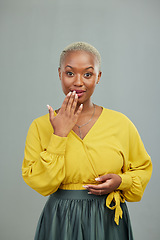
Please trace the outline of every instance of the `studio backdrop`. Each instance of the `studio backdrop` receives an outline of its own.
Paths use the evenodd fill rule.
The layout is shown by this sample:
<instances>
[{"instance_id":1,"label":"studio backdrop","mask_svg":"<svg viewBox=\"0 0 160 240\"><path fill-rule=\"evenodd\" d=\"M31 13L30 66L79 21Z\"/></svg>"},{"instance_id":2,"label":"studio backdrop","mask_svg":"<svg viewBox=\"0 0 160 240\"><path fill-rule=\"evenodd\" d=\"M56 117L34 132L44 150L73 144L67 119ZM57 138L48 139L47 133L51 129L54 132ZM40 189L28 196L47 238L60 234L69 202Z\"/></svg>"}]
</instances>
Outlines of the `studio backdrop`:
<instances>
[{"instance_id":1,"label":"studio backdrop","mask_svg":"<svg viewBox=\"0 0 160 240\"><path fill-rule=\"evenodd\" d=\"M160 0L136 0L132 1L126 0L67 0L0 0L0 101L1 107L0 130L0 143L1 149L0 172L0 240L33 240L38 219L47 198L42 196L27 186L24 182L21 175L21 169L24 153L25 141L28 129L33 119L48 113L46 105L50 105L55 109L59 108L63 102L64 96L58 76L59 55L65 46L76 41L85 41L95 46L99 51L102 57L102 77L100 82L97 86L92 101L107 108L122 112L129 117L136 126L153 163L153 175L140 202L128 204L135 240L158 240L160 235L159 218L160 213L159 204L160 195L159 186L159 175L160 163L159 159L160 113L159 103L160 77L159 67L160 63L160 33L159 29L160 23Z\"/></svg>"}]
</instances>

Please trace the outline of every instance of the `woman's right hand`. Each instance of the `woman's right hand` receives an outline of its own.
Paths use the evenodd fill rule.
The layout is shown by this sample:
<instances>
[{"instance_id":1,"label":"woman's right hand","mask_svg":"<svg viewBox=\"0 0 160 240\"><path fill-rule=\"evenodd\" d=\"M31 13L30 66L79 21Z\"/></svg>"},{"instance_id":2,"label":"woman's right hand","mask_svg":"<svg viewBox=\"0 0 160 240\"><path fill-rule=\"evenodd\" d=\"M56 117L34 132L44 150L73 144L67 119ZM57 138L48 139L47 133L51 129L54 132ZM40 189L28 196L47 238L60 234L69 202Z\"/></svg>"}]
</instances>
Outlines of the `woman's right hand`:
<instances>
[{"instance_id":1,"label":"woman's right hand","mask_svg":"<svg viewBox=\"0 0 160 240\"><path fill-rule=\"evenodd\" d=\"M55 117L54 115L54 111L52 107L48 105L50 121L52 126L54 130L54 134L62 137L66 137L75 125L78 120L79 117L83 108L83 107L82 103L77 110L76 112L76 110L78 99L78 97L75 91L73 92L69 92L66 96L62 105L57 115Z\"/></svg>"}]
</instances>

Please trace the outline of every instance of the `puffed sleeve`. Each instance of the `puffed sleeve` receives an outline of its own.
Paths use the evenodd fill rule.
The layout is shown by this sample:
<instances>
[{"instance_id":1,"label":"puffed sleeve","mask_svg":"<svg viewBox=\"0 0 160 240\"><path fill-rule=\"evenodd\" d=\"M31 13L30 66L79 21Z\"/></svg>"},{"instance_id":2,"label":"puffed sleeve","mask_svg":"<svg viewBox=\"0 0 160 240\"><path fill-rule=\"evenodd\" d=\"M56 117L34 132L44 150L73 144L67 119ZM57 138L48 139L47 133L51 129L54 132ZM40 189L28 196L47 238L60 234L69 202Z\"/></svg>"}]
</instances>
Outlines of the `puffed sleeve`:
<instances>
[{"instance_id":1,"label":"puffed sleeve","mask_svg":"<svg viewBox=\"0 0 160 240\"><path fill-rule=\"evenodd\" d=\"M127 138L128 144L127 156L128 157L124 158L124 163L122 172L123 173L118 175L122 178L122 182L118 189L122 191L122 193L126 200L131 202L136 201L140 201L142 197L147 184L149 182L152 172L152 166L151 159L147 152L146 151L142 141L136 128L132 122L129 122L129 126L128 124L129 129L128 140Z\"/></svg>"},{"instance_id":2,"label":"puffed sleeve","mask_svg":"<svg viewBox=\"0 0 160 240\"><path fill-rule=\"evenodd\" d=\"M45 196L49 195L56 191L63 180L65 176L65 163L64 165L65 158L65 154L67 139L67 137L60 137L56 135L52 134L48 146L45 150L42 148L39 134L37 126L34 120L30 127L27 135L25 149L24 158L22 166L22 175L25 182L32 188L41 194Z\"/></svg>"}]
</instances>

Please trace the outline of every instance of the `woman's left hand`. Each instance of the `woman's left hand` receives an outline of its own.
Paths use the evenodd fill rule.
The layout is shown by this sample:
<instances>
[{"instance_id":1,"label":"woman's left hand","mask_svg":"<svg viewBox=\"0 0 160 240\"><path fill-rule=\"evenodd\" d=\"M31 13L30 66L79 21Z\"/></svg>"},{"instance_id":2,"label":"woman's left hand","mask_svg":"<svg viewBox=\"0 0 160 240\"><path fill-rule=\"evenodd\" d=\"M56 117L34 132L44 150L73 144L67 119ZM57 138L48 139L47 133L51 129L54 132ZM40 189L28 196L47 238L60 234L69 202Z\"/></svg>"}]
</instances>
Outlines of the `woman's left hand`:
<instances>
[{"instance_id":1,"label":"woman's left hand","mask_svg":"<svg viewBox=\"0 0 160 240\"><path fill-rule=\"evenodd\" d=\"M89 194L102 195L108 194L109 193L117 189L120 185L122 181L121 177L119 175L115 174L108 174L104 175L95 179L97 181L101 183L97 185L91 185L89 184L82 187L86 188L89 192Z\"/></svg>"}]
</instances>

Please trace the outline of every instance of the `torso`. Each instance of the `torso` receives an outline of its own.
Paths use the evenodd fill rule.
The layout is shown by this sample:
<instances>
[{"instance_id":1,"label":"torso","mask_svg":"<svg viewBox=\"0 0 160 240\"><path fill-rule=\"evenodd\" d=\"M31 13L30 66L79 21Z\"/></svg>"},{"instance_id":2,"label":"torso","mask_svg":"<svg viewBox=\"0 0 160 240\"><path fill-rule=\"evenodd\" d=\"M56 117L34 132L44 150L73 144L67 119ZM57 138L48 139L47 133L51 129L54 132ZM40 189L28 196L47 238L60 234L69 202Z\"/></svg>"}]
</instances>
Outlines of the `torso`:
<instances>
[{"instance_id":1,"label":"torso","mask_svg":"<svg viewBox=\"0 0 160 240\"><path fill-rule=\"evenodd\" d=\"M75 133L77 135L82 139L84 139L87 134L93 126L100 116L103 110L103 108L97 105L95 105L95 111L94 115L92 119L89 123L84 126L83 127L82 125L86 123L91 119L93 112L93 111L89 113L84 113L82 112L78 120L78 121L74 127L72 129ZM60 109L55 110L56 114L57 112L57 115ZM79 131L79 130L78 126L75 126L77 125L82 126ZM80 134L80 131L82 131L81 132Z\"/></svg>"},{"instance_id":2,"label":"torso","mask_svg":"<svg viewBox=\"0 0 160 240\"><path fill-rule=\"evenodd\" d=\"M84 138L93 126L97 120L100 116L102 112L103 108L99 106L95 105L95 113L92 119L89 123L84 126L83 127L82 125L86 123L91 119L93 112L90 114L81 114L80 118L78 120L77 124L74 126L72 130L82 139ZM78 126L75 126L77 125L82 126L79 130Z\"/></svg>"}]
</instances>

